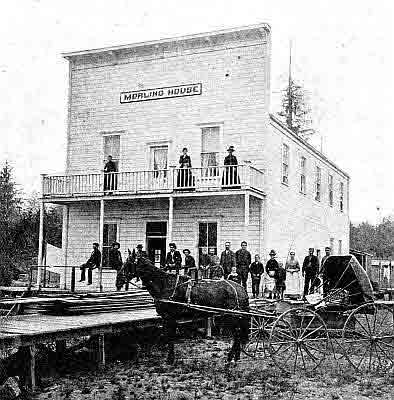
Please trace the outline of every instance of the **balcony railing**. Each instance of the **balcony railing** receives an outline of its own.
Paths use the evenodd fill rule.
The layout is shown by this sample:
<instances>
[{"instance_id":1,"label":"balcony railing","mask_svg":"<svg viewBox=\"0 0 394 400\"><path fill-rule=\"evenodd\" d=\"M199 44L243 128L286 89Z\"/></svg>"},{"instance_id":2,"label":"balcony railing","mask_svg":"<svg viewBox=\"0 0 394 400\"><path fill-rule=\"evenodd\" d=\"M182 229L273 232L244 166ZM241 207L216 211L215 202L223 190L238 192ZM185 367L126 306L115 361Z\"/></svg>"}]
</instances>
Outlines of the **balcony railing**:
<instances>
[{"instance_id":1,"label":"balcony railing","mask_svg":"<svg viewBox=\"0 0 394 400\"><path fill-rule=\"evenodd\" d=\"M68 175L44 175L42 185L43 197L62 197L92 195L115 194L170 193L174 191L209 191L233 189L243 189L252 188L260 191L264 190L264 172L250 165L239 165L237 166L213 166L197 168L173 168L162 170L138 171L107 173L99 173Z\"/></svg>"}]
</instances>

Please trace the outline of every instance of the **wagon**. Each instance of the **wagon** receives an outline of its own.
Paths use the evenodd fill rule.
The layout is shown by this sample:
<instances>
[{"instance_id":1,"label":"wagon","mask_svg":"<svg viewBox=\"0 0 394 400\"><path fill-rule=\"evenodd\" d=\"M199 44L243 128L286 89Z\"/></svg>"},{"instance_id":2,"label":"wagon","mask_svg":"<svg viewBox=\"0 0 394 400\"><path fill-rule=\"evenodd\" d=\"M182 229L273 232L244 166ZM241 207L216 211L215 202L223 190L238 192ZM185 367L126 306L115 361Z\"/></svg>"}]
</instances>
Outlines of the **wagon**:
<instances>
[{"instance_id":1,"label":"wagon","mask_svg":"<svg viewBox=\"0 0 394 400\"><path fill-rule=\"evenodd\" d=\"M335 360L346 359L352 367L359 371L366 372L378 371L385 372L394 369L394 323L393 314L394 302L374 300L372 287L369 278L354 256L329 256L320 272L322 278L320 288L315 289L317 293L307 296L307 301L275 301L261 300L256 302L249 312L234 310L217 309L191 304L186 306L197 310L219 315L250 316L250 335L248 344L242 349L249 357L262 358L270 356L277 366L287 372L303 371L308 372L318 368L331 354ZM170 304L172 300L164 300Z\"/></svg>"}]
</instances>

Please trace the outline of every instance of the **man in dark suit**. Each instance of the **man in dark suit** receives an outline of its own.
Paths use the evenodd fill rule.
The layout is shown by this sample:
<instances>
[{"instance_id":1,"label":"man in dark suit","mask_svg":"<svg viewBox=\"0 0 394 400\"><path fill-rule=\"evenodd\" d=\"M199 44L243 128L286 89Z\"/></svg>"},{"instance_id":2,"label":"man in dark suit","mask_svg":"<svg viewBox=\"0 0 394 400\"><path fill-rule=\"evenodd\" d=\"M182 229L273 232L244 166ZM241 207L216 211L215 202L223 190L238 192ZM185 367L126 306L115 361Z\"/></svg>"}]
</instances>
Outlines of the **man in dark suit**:
<instances>
[{"instance_id":1,"label":"man in dark suit","mask_svg":"<svg viewBox=\"0 0 394 400\"><path fill-rule=\"evenodd\" d=\"M237 250L235 254L236 258L237 273L241 276L242 285L247 291L247 281L249 272L249 268L251 263L251 255L249 251L247 249L247 242L242 240L241 245L241 249Z\"/></svg>"},{"instance_id":2,"label":"man in dark suit","mask_svg":"<svg viewBox=\"0 0 394 400\"><path fill-rule=\"evenodd\" d=\"M99 244L97 243L93 243L93 250L87 262L80 267L81 273L81 277L80 282L85 281L86 279L86 269L88 269L88 285L92 285L92 270L96 268L99 268L101 264L101 253L99 249Z\"/></svg>"},{"instance_id":3,"label":"man in dark suit","mask_svg":"<svg viewBox=\"0 0 394 400\"><path fill-rule=\"evenodd\" d=\"M119 249L120 249L120 244L117 242L113 242L108 254L108 264L110 268L116 270L117 272L116 282L115 284L118 291L120 290L126 281L124 272L123 267L123 263L121 253Z\"/></svg>"},{"instance_id":4,"label":"man in dark suit","mask_svg":"<svg viewBox=\"0 0 394 400\"><path fill-rule=\"evenodd\" d=\"M220 264L223 269L224 274L224 278L227 279L232 270L232 268L236 266L236 261L235 254L234 252L230 250L230 242L226 242L225 245L225 249L221 254L220 260Z\"/></svg>"},{"instance_id":5,"label":"man in dark suit","mask_svg":"<svg viewBox=\"0 0 394 400\"><path fill-rule=\"evenodd\" d=\"M317 277L319 270L319 262L318 257L314 255L314 248L309 248L309 254L305 258L303 264L302 270L302 274L305 279L304 288L304 297L309 294L309 289L313 293L315 288L317 284Z\"/></svg>"},{"instance_id":6,"label":"man in dark suit","mask_svg":"<svg viewBox=\"0 0 394 400\"><path fill-rule=\"evenodd\" d=\"M166 266L166 269L170 271L171 273L174 269L177 275L178 275L181 268L182 262L182 258L180 252L176 250L176 246L174 242L169 244L170 251L167 253L165 262Z\"/></svg>"},{"instance_id":7,"label":"man in dark suit","mask_svg":"<svg viewBox=\"0 0 394 400\"><path fill-rule=\"evenodd\" d=\"M191 277L192 279L197 280L198 278L198 269L195 263L195 260L193 256L191 256L191 253L189 249L184 249L183 252L185 256L185 274Z\"/></svg>"},{"instance_id":8,"label":"man in dark suit","mask_svg":"<svg viewBox=\"0 0 394 400\"><path fill-rule=\"evenodd\" d=\"M116 190L117 188L117 178L116 174L117 170L116 165L114 161L112 161L112 156L108 154L106 165L105 163L104 170L104 191L109 191Z\"/></svg>"}]
</instances>

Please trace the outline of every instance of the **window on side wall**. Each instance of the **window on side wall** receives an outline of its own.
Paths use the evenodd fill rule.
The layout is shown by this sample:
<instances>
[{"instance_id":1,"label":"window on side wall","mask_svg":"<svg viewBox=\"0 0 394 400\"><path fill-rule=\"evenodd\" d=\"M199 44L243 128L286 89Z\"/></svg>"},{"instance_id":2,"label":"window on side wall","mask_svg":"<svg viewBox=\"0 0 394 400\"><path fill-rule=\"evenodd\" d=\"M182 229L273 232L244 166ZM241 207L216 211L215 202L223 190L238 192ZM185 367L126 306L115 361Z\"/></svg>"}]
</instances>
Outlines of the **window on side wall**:
<instances>
[{"instance_id":1,"label":"window on side wall","mask_svg":"<svg viewBox=\"0 0 394 400\"><path fill-rule=\"evenodd\" d=\"M342 255L342 240L338 240L338 254L341 255Z\"/></svg>"},{"instance_id":2,"label":"window on side wall","mask_svg":"<svg viewBox=\"0 0 394 400\"><path fill-rule=\"evenodd\" d=\"M103 264L103 268L109 268L109 251L111 247L113 242L118 241L118 227L117 223L105 223L103 227L103 243L102 250Z\"/></svg>"},{"instance_id":3,"label":"window on side wall","mask_svg":"<svg viewBox=\"0 0 394 400\"><path fill-rule=\"evenodd\" d=\"M199 222L198 245L199 255L200 259L203 253L207 254L210 248L214 248L214 253L217 254L217 233L218 229L217 222Z\"/></svg>"},{"instance_id":4,"label":"window on side wall","mask_svg":"<svg viewBox=\"0 0 394 400\"><path fill-rule=\"evenodd\" d=\"M201 128L201 166L204 170L205 175L218 175L219 156L220 148L220 126L212 126L210 127L205 127Z\"/></svg>"},{"instance_id":5,"label":"window on side wall","mask_svg":"<svg viewBox=\"0 0 394 400\"><path fill-rule=\"evenodd\" d=\"M302 156L300 160L300 191L302 194L306 194L306 158Z\"/></svg>"},{"instance_id":6,"label":"window on side wall","mask_svg":"<svg viewBox=\"0 0 394 400\"><path fill-rule=\"evenodd\" d=\"M320 201L321 199L321 168L318 166L316 166L315 179L315 199L316 201Z\"/></svg>"},{"instance_id":7,"label":"window on side wall","mask_svg":"<svg viewBox=\"0 0 394 400\"><path fill-rule=\"evenodd\" d=\"M282 153L282 183L288 185L289 183L289 146L285 144L283 144Z\"/></svg>"},{"instance_id":8,"label":"window on side wall","mask_svg":"<svg viewBox=\"0 0 394 400\"><path fill-rule=\"evenodd\" d=\"M334 176L330 175L328 177L329 196L329 204L332 208L334 200L333 193L333 177Z\"/></svg>"},{"instance_id":9,"label":"window on side wall","mask_svg":"<svg viewBox=\"0 0 394 400\"><path fill-rule=\"evenodd\" d=\"M342 182L340 182L340 189L339 204L340 212L343 212L344 210L344 183Z\"/></svg>"},{"instance_id":10,"label":"window on side wall","mask_svg":"<svg viewBox=\"0 0 394 400\"><path fill-rule=\"evenodd\" d=\"M104 163L107 162L107 158L110 154L112 156L112 160L115 164L116 166L116 170L119 171L120 155L120 135L118 134L106 134L103 136L104 144L103 142L104 148Z\"/></svg>"},{"instance_id":11,"label":"window on side wall","mask_svg":"<svg viewBox=\"0 0 394 400\"><path fill-rule=\"evenodd\" d=\"M330 242L331 254L334 255L334 238L330 238Z\"/></svg>"}]
</instances>

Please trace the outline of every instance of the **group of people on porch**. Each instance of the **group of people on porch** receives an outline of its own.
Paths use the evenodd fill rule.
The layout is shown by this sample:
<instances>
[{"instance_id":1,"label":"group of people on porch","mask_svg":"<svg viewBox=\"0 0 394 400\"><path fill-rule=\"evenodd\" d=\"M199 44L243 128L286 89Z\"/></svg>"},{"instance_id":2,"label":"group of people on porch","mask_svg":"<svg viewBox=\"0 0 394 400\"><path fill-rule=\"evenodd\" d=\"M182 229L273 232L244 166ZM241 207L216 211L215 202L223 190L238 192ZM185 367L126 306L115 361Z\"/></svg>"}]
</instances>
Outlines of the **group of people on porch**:
<instances>
[{"instance_id":1,"label":"group of people on porch","mask_svg":"<svg viewBox=\"0 0 394 400\"><path fill-rule=\"evenodd\" d=\"M324 275L323 267L326 260L331 254L331 247L325 247L325 254L320 263L319 259L314 253L314 248L309 248L308 254L304 259L302 267L295 256L295 251L291 250L285 264L277 260L275 250L269 251L269 259L264 267L259 254L255 254L253 262L251 254L247 249L247 241L241 241L241 248L234 253L231 249L231 243L227 241L224 248L219 257L216 253L216 248L202 248L197 263L188 248L183 249L183 258L175 243L171 242L165 258L165 264L161 266L164 270L177 274L183 273L197 281L201 279L224 279L238 283L248 290L248 280L250 275L252 295L255 299L260 296L260 287L262 291L262 295L269 298L283 299L284 295L297 297L301 292L301 274L304 281L303 297L318 290L325 278L318 275ZM109 250L107 263L109 268L118 271L118 276L116 280L116 287L119 291L125 284L128 291L129 282L125 276L119 242L114 242ZM81 266L81 281L86 281L86 270L88 270L88 284L92 284L92 270L99 267L101 262L101 254L98 243L93 243L93 250L87 262ZM147 253L143 250L143 244L139 244L133 252L135 258L148 257Z\"/></svg>"},{"instance_id":2,"label":"group of people on porch","mask_svg":"<svg viewBox=\"0 0 394 400\"><path fill-rule=\"evenodd\" d=\"M183 188L186 189L194 187L195 183L191 168L192 168L191 158L186 147L184 147L179 159L179 169L177 173L177 189ZM227 150L228 154L224 159L224 166L226 166L225 172L223 173L222 180L222 186L227 186L232 187L240 184L237 168L238 162L236 157L234 154L235 150L234 146L229 146ZM104 191L111 192L117 189L118 180L117 175L118 169L115 162L113 160L111 155L108 155L104 168ZM216 160L207 159L207 171L203 172L208 174L207 178L218 175ZM213 170L209 174L209 169Z\"/></svg>"}]
</instances>

